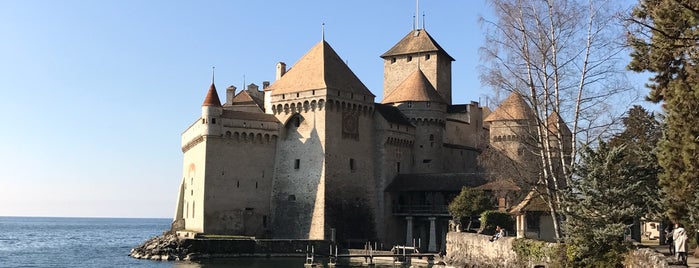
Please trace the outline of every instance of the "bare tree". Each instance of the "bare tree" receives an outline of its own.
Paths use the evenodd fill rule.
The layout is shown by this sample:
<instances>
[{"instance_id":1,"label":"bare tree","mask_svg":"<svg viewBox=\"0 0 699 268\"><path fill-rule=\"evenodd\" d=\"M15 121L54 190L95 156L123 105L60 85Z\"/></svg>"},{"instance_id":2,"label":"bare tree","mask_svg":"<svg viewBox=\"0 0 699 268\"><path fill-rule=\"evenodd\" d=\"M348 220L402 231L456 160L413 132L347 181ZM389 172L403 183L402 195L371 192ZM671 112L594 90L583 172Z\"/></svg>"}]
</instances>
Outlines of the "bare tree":
<instances>
[{"instance_id":1,"label":"bare tree","mask_svg":"<svg viewBox=\"0 0 699 268\"><path fill-rule=\"evenodd\" d=\"M493 88L496 95L505 95L501 92L520 93L531 108L534 115L534 127L530 138L538 172L533 190L540 191L550 209L557 240L561 240L560 217L562 193L572 178L572 168L576 160L578 146L604 136L619 116L626 110L627 105L618 103L620 96L628 97L635 91L624 82L623 66L619 64L618 57L623 48L621 29L614 16L611 1L557 0L488 0L494 10L494 20L480 19L487 32L485 44L481 49L482 59L485 63L481 77L483 82ZM615 103L624 107L614 110Z\"/></svg>"}]
</instances>

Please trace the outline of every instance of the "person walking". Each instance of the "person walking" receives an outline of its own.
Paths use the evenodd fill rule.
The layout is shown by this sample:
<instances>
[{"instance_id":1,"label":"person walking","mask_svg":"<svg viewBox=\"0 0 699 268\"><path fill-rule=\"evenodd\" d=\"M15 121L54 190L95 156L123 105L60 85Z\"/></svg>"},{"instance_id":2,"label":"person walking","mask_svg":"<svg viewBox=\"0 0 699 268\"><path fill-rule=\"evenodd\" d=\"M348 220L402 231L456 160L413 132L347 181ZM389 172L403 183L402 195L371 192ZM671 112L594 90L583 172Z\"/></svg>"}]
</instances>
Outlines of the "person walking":
<instances>
[{"instance_id":1,"label":"person walking","mask_svg":"<svg viewBox=\"0 0 699 268\"><path fill-rule=\"evenodd\" d=\"M664 231L665 233L666 245L667 243L670 254L674 255L675 254L675 250L673 240L673 226L670 224L668 224Z\"/></svg>"},{"instance_id":2,"label":"person walking","mask_svg":"<svg viewBox=\"0 0 699 268\"><path fill-rule=\"evenodd\" d=\"M685 229L684 229L682 224L676 223L675 228L673 232L673 237L675 248L675 252L677 256L677 260L680 264L685 265L687 264L687 241L688 237Z\"/></svg>"}]
</instances>

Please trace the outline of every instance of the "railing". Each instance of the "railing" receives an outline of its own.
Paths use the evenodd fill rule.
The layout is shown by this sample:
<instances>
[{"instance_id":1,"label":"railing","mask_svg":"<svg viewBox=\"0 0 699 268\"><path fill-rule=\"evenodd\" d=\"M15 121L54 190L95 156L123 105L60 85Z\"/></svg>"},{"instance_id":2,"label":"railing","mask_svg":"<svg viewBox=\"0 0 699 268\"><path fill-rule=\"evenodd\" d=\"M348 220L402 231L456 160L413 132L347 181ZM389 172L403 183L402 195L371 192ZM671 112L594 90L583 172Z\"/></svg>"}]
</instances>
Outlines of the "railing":
<instances>
[{"instance_id":1,"label":"railing","mask_svg":"<svg viewBox=\"0 0 699 268\"><path fill-rule=\"evenodd\" d=\"M394 214L417 215L440 215L445 216L449 215L448 209L448 205L398 205L394 207L393 212Z\"/></svg>"}]
</instances>

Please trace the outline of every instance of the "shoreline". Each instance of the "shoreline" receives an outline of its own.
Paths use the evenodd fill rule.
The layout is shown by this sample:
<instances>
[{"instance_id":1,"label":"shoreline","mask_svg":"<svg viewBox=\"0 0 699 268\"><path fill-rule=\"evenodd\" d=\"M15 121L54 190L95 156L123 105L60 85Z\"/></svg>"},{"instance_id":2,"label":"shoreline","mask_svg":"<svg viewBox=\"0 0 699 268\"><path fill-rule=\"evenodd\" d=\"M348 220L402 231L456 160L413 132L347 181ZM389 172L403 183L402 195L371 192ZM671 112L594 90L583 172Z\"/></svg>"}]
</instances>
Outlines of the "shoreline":
<instances>
[{"instance_id":1,"label":"shoreline","mask_svg":"<svg viewBox=\"0 0 699 268\"><path fill-rule=\"evenodd\" d=\"M138 259L160 260L165 261L195 261L204 259L225 258L246 258L297 257L301 258L306 257L307 248L312 247L317 252L324 252L330 248L330 241L320 240L285 239L227 238L195 238L182 237L172 232L166 232L161 235L150 238L139 245L131 249L129 256Z\"/></svg>"}]
</instances>

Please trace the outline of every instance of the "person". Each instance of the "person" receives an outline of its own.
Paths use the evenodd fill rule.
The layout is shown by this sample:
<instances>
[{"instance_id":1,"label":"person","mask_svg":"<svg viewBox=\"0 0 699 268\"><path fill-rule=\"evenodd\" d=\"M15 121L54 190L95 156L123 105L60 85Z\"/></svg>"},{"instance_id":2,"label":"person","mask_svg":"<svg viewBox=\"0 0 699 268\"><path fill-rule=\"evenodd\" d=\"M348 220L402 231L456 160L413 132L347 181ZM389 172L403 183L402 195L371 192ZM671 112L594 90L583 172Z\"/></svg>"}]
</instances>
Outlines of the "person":
<instances>
[{"instance_id":1,"label":"person","mask_svg":"<svg viewBox=\"0 0 699 268\"><path fill-rule=\"evenodd\" d=\"M673 236L673 226L670 224L668 224L668 225L664 231L665 231L665 235L666 243L668 246L670 254L674 255L675 253L674 249Z\"/></svg>"},{"instance_id":2,"label":"person","mask_svg":"<svg viewBox=\"0 0 699 268\"><path fill-rule=\"evenodd\" d=\"M496 226L496 232L490 239L491 242L498 240L500 238L505 236L505 229L501 228L498 224L498 226Z\"/></svg>"},{"instance_id":3,"label":"person","mask_svg":"<svg viewBox=\"0 0 699 268\"><path fill-rule=\"evenodd\" d=\"M672 234L674 242L676 257L677 255L677 260L680 264L685 265L687 264L687 241L688 237L685 229L684 229L682 224L676 223L675 228Z\"/></svg>"}]
</instances>

